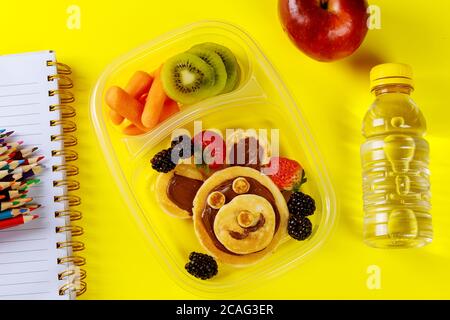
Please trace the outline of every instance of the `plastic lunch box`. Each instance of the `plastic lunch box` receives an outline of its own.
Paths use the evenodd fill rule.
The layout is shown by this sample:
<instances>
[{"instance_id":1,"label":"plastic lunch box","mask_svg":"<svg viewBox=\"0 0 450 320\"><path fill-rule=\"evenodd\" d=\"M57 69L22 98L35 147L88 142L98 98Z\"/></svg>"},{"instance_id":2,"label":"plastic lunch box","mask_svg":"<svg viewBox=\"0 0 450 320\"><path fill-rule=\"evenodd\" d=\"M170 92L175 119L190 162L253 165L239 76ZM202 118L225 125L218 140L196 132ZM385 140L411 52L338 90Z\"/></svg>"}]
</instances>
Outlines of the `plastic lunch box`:
<instances>
[{"instance_id":1,"label":"plastic lunch box","mask_svg":"<svg viewBox=\"0 0 450 320\"><path fill-rule=\"evenodd\" d=\"M336 217L335 196L325 167L314 141L298 108L278 75L256 44L245 32L234 26L226 23L205 21L189 25L159 37L119 58L104 71L94 88L91 100L91 118L107 162L124 198L148 239L160 261L182 287L201 296L229 296L251 287L298 265L308 255L319 248L330 233ZM250 128L279 129L280 143L280 155L294 159L301 163L307 173L308 182L301 187L316 200L317 212L312 216L313 234L308 240L302 242L286 239L273 254L254 265L240 268L219 264L219 275L207 281L198 280L187 273L184 268L191 251L205 252L195 235L192 221L174 218L164 213L158 206L154 192L154 185L157 174L151 167L149 162L153 155L169 145L172 131L178 128L185 128L191 131L195 120L203 120L203 129L213 128L220 129L224 133L227 128ZM234 52L242 69L242 75L239 87L230 93L213 97L186 107L150 132L139 136L125 136L109 121L104 96L106 89L112 85L124 86L133 73L138 70L153 71L169 57L186 50L195 44L203 42L215 42L226 46Z\"/></svg>"}]
</instances>

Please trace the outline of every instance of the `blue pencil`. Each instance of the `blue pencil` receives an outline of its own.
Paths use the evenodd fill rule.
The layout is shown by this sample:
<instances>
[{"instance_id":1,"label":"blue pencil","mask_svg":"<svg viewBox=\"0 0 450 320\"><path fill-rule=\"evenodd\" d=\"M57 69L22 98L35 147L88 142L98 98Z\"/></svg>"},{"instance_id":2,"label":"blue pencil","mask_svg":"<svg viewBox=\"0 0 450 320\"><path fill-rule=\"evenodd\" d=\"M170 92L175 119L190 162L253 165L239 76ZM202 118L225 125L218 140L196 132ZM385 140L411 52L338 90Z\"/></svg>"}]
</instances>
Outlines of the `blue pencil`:
<instances>
[{"instance_id":1,"label":"blue pencil","mask_svg":"<svg viewBox=\"0 0 450 320\"><path fill-rule=\"evenodd\" d=\"M7 161L9 160L0 161L0 170L7 170L14 169L18 167L23 164L26 160L22 159L21 160L17 160Z\"/></svg>"},{"instance_id":2,"label":"blue pencil","mask_svg":"<svg viewBox=\"0 0 450 320\"><path fill-rule=\"evenodd\" d=\"M40 205L30 205L22 208L11 209L0 212L0 221L15 217L19 215L27 215L31 213L33 211L40 207Z\"/></svg>"}]
</instances>

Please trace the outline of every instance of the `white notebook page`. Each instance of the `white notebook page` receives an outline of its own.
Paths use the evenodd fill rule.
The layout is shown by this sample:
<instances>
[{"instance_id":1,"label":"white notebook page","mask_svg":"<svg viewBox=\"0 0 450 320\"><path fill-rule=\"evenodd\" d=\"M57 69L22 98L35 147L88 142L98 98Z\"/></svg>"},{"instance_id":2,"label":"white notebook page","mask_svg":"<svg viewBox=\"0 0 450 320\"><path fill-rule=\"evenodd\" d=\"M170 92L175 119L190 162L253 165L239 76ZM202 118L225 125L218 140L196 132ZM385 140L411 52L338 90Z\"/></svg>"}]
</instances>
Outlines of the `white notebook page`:
<instances>
[{"instance_id":1,"label":"white notebook page","mask_svg":"<svg viewBox=\"0 0 450 320\"><path fill-rule=\"evenodd\" d=\"M52 165L61 164L61 158L51 156L51 151L61 149L63 143L50 141L51 135L61 134L61 127L50 127L50 120L59 119L59 112L49 112L49 105L59 103L58 96L49 96L47 91L58 89L57 81L48 81L48 76L56 74L56 67L47 65L47 60L55 61L55 53L48 51L0 56L0 128L15 131L10 140L24 140L24 147L36 146L40 148L32 155L44 155L45 159L41 162L45 169L38 177L41 181L39 185L32 186L29 193L34 199L33 203L38 203L43 206L32 213L39 214L40 218L18 227L0 230L0 299L67 299L69 296L60 296L57 291L64 283L58 280L58 273L68 268L57 264L57 258L68 254L66 250L57 249L55 244L59 241L66 241L68 235L55 232L55 228L66 224L65 218L55 218L54 212L63 209L64 205L53 201L55 195L61 195L66 191L62 188L53 187L53 180L60 180L64 178L63 173L51 171Z\"/></svg>"}]
</instances>

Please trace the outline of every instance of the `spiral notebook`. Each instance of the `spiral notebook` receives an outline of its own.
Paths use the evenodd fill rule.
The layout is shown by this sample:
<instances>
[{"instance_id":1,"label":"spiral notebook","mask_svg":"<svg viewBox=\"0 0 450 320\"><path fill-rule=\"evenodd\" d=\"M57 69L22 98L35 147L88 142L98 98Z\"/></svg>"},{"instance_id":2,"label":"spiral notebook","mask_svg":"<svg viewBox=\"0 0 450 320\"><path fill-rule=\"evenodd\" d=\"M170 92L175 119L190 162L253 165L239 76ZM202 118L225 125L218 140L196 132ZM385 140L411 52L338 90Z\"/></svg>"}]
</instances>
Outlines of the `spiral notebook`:
<instances>
[{"instance_id":1,"label":"spiral notebook","mask_svg":"<svg viewBox=\"0 0 450 320\"><path fill-rule=\"evenodd\" d=\"M69 119L75 116L75 110L71 104L75 101L71 91L70 67L56 61L55 53L51 51L39 52L0 56L0 127L15 131L14 137L39 148L39 153L45 156L44 170L40 177L41 183L30 189L30 196L43 206L37 210L40 218L24 225L0 231L0 299L72 299L86 291L85 271L79 268L86 262L79 254L84 248L84 244L78 239L84 230L72 222L81 219L81 214L75 207L80 204L80 199L72 192L79 188L78 182L71 177L79 172L74 163L78 156L71 148L78 143L74 134L77 125Z\"/></svg>"}]
</instances>

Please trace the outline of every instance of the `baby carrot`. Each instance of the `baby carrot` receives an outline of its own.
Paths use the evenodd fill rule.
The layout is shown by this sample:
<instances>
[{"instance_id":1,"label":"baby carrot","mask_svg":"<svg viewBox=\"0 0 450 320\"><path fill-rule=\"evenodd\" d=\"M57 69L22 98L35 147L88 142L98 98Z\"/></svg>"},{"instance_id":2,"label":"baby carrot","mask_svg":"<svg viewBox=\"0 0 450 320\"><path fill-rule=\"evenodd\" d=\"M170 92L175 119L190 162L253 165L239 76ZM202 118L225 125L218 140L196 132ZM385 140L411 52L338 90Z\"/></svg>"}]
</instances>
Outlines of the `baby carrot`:
<instances>
[{"instance_id":1,"label":"baby carrot","mask_svg":"<svg viewBox=\"0 0 450 320\"><path fill-rule=\"evenodd\" d=\"M116 86L111 86L108 90L106 94L106 103L115 111L125 118L126 118L133 123L142 130L146 130L146 128L142 125L141 120L141 116L143 108L143 105L121 88Z\"/></svg>"},{"instance_id":2,"label":"baby carrot","mask_svg":"<svg viewBox=\"0 0 450 320\"><path fill-rule=\"evenodd\" d=\"M132 77L130 79L126 87L125 86L125 91L129 93L131 96L137 99L145 93L149 92L151 85L152 87L153 78L151 75L146 72L142 71L136 71Z\"/></svg>"},{"instance_id":3,"label":"baby carrot","mask_svg":"<svg viewBox=\"0 0 450 320\"><path fill-rule=\"evenodd\" d=\"M122 130L123 133L127 135L139 135L141 134L146 132L144 131L143 131L136 126L137 125L131 124L130 124Z\"/></svg>"},{"instance_id":4,"label":"baby carrot","mask_svg":"<svg viewBox=\"0 0 450 320\"><path fill-rule=\"evenodd\" d=\"M136 71L130 79L125 88L126 92L136 99L142 96L143 94L148 92L150 88L153 81L153 77L146 72L142 71ZM124 118L118 112L114 110L110 110L110 116L111 120L115 125L119 125L123 122Z\"/></svg>"},{"instance_id":5,"label":"baby carrot","mask_svg":"<svg viewBox=\"0 0 450 320\"><path fill-rule=\"evenodd\" d=\"M158 123L160 123L164 121L176 113L180 111L180 109L177 102L169 98L165 101L163 109L162 109Z\"/></svg>"},{"instance_id":6,"label":"baby carrot","mask_svg":"<svg viewBox=\"0 0 450 320\"><path fill-rule=\"evenodd\" d=\"M163 87L160 74L161 72L161 67L156 70L154 80L152 85L149 91L147 99L144 108L141 119L142 123L146 128L151 129L155 127L158 123L159 118L164 105L164 103L167 97Z\"/></svg>"},{"instance_id":7,"label":"baby carrot","mask_svg":"<svg viewBox=\"0 0 450 320\"><path fill-rule=\"evenodd\" d=\"M123 116L122 116L116 111L112 109L109 110L109 115L111 120L115 125L119 125L123 122L124 118Z\"/></svg>"}]
</instances>

